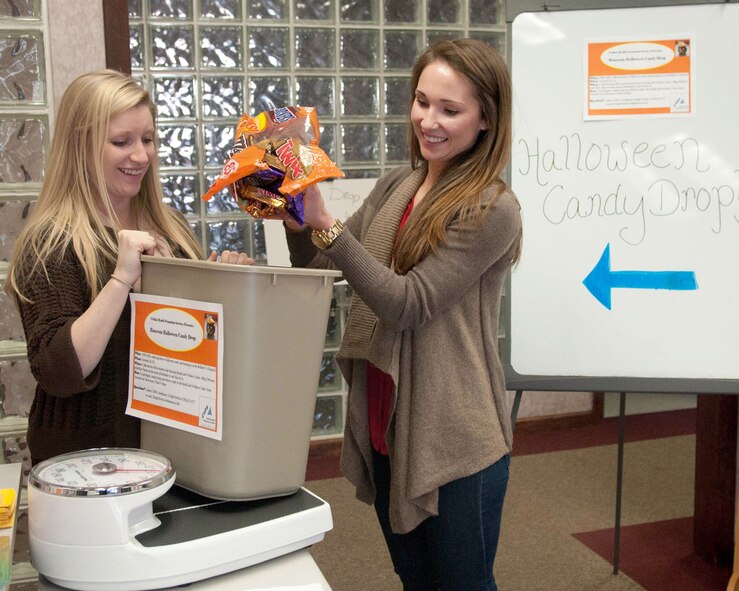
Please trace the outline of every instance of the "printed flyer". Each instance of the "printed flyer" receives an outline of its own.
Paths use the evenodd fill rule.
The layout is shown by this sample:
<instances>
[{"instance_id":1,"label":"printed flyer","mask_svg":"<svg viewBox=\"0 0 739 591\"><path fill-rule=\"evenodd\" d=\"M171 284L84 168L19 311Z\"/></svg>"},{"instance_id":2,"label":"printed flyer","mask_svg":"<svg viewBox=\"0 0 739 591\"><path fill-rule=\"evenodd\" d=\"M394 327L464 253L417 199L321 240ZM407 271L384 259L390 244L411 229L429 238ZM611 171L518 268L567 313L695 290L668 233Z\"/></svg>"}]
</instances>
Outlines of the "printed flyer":
<instances>
[{"instance_id":1,"label":"printed flyer","mask_svg":"<svg viewBox=\"0 0 739 591\"><path fill-rule=\"evenodd\" d=\"M220 328L223 324L223 308L220 304L133 293L130 296L132 313L128 403L126 412L130 415L218 440L222 440L222 381L223 341Z\"/></svg>"},{"instance_id":2,"label":"printed flyer","mask_svg":"<svg viewBox=\"0 0 739 591\"><path fill-rule=\"evenodd\" d=\"M584 116L585 120L632 117L690 115L693 111L691 88L692 68L691 63L693 51L690 37L662 40L600 42L585 42L585 85Z\"/></svg>"}]
</instances>

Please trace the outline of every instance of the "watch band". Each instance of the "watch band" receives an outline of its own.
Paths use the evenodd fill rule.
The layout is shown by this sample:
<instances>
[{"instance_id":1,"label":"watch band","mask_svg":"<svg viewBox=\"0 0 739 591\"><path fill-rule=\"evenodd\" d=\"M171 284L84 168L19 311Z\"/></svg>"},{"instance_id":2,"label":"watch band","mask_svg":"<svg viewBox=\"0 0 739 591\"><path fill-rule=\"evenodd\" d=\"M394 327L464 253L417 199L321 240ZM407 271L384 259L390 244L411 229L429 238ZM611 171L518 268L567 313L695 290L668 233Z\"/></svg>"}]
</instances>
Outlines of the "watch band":
<instances>
[{"instance_id":1,"label":"watch band","mask_svg":"<svg viewBox=\"0 0 739 591\"><path fill-rule=\"evenodd\" d=\"M313 230L311 234L311 240L316 247L323 250L329 247L338 236L342 233L345 228L344 224L338 219L327 229L323 230Z\"/></svg>"}]
</instances>

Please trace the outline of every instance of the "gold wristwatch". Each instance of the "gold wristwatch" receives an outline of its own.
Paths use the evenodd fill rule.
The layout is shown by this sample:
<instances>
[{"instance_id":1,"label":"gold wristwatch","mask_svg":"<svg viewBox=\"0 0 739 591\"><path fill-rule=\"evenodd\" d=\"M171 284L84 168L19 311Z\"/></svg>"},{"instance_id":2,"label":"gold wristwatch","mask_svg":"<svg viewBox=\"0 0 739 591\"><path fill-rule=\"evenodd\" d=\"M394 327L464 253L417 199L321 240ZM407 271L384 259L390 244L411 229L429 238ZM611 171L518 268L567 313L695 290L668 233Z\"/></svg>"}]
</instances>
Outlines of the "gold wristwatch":
<instances>
[{"instance_id":1,"label":"gold wristwatch","mask_svg":"<svg viewBox=\"0 0 739 591\"><path fill-rule=\"evenodd\" d=\"M327 230L313 230L311 234L311 239L314 245L319 249L323 250L329 247L338 236L342 233L345 228L344 224L340 220L336 220Z\"/></svg>"}]
</instances>

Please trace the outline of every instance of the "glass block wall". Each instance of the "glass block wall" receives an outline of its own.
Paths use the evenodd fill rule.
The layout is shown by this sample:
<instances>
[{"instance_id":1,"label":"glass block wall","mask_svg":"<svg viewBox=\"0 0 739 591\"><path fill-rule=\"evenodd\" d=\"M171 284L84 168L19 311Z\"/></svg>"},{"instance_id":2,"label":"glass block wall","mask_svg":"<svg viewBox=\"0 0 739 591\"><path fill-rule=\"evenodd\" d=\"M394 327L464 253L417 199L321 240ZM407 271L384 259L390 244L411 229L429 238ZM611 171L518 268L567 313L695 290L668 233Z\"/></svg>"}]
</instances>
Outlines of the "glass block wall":
<instances>
[{"instance_id":1,"label":"glass block wall","mask_svg":"<svg viewBox=\"0 0 739 591\"><path fill-rule=\"evenodd\" d=\"M23 463L23 480L27 478L30 468L30 458L25 437L27 421L35 386L26 357L24 334L14 302L1 289L7 275L7 266L14 244L40 188L49 144L50 117L49 74L45 66L48 61L47 35L40 0L14 0L0 3L0 441L2 445L3 463ZM35 578L30 567L27 539L27 503L24 490L18 508L13 564L13 578Z\"/></svg>"},{"instance_id":2,"label":"glass block wall","mask_svg":"<svg viewBox=\"0 0 739 591\"><path fill-rule=\"evenodd\" d=\"M50 112L46 60L46 34L39 0L17 0L0 3L0 130L0 284L4 283L13 246L39 190L47 157ZM32 401L35 386L25 355L24 334L14 302L0 290L0 432L4 462L30 460L25 443L26 418Z\"/></svg>"},{"instance_id":3,"label":"glass block wall","mask_svg":"<svg viewBox=\"0 0 739 591\"><path fill-rule=\"evenodd\" d=\"M259 263L266 263L266 250L262 223L240 211L225 190L207 203L199 199L218 174L234 138L234 126L243 112L254 114L285 105L316 105L321 125L321 146L350 178L374 178L406 160L405 121L408 100L410 67L428 42L441 37L476 37L505 52L505 21L503 0L128 0L132 73L150 90L158 106L161 163L166 199L189 218L206 251L229 249L249 252ZM348 285L337 285L327 333L314 422L314 437L342 434L346 389L335 361L350 297Z\"/></svg>"}]
</instances>

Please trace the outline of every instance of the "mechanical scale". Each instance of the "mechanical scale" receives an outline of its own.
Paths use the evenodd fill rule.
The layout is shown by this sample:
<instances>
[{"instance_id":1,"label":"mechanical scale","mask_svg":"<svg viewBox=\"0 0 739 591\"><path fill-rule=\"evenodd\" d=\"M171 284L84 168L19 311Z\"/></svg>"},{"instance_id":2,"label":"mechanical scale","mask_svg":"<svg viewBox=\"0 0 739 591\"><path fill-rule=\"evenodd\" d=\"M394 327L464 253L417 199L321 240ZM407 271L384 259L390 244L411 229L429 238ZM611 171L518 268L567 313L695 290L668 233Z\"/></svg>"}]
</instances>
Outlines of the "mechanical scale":
<instances>
[{"instance_id":1,"label":"mechanical scale","mask_svg":"<svg viewBox=\"0 0 739 591\"><path fill-rule=\"evenodd\" d=\"M32 565L46 578L63 587L85 591L139 591L164 588L189 583L244 568L320 542L332 526L331 510L327 503L302 487L291 495L249 501L228 501L212 499L174 485L175 471L169 460L160 454L137 449L119 448L99 448L64 454L40 463L31 470L28 489L29 535Z\"/></svg>"}]
</instances>

